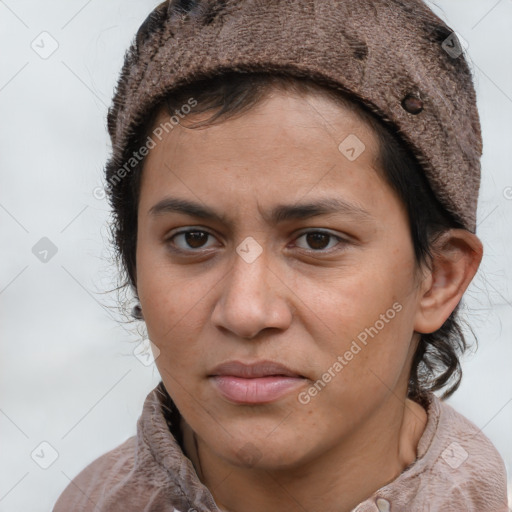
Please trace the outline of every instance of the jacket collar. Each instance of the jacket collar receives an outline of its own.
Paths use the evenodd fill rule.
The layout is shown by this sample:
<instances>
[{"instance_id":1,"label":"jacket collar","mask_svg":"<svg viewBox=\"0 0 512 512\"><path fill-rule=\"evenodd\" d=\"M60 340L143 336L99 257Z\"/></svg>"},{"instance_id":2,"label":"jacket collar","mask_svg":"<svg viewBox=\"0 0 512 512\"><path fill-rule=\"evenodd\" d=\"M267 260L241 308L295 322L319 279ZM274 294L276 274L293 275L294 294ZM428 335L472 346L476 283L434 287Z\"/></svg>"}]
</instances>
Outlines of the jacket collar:
<instances>
[{"instance_id":1,"label":"jacket collar","mask_svg":"<svg viewBox=\"0 0 512 512\"><path fill-rule=\"evenodd\" d=\"M178 511L196 510L198 512L221 512L207 487L202 484L190 459L185 455L182 445L182 435L180 427L181 416L177 408L165 389L162 380L147 396L143 407L143 411L137 422L137 443L135 460L156 465L161 476L159 484L169 487L171 503Z\"/></svg>"}]
</instances>

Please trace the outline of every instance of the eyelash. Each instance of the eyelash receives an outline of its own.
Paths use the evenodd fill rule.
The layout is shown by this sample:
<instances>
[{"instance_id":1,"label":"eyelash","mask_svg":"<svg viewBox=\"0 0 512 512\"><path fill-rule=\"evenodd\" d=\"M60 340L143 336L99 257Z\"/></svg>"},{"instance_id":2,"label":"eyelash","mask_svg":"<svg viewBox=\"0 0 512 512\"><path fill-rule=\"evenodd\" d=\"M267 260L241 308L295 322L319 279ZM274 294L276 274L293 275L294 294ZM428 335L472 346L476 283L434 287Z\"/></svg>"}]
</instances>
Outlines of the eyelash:
<instances>
[{"instance_id":1,"label":"eyelash","mask_svg":"<svg viewBox=\"0 0 512 512\"><path fill-rule=\"evenodd\" d=\"M200 255L201 249L194 250L194 249L187 250L174 247L172 241L177 236L189 233L205 233L213 237L215 236L211 233L203 229L189 229L180 231L167 238L165 241L166 244L172 252L184 254L187 253L196 253ZM338 244L349 244L348 240L323 230L318 230L313 229L306 231L299 234L296 239L298 239L305 235L312 234L321 234L337 240ZM329 254L332 252L336 252L343 249L338 249L334 246L327 250L323 249L316 250L312 249L309 250L305 249L300 249L304 252L311 254Z\"/></svg>"}]
</instances>

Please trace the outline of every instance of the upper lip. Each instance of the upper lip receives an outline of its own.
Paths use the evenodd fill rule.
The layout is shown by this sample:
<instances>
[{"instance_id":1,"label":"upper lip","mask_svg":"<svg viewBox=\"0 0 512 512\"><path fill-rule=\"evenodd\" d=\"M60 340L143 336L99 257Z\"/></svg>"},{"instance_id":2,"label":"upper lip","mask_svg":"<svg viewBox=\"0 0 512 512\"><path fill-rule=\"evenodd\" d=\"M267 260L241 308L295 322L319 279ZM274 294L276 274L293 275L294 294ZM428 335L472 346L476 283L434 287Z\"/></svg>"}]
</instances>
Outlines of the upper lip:
<instances>
[{"instance_id":1,"label":"upper lip","mask_svg":"<svg viewBox=\"0 0 512 512\"><path fill-rule=\"evenodd\" d=\"M232 376L244 378L254 378L270 376L302 377L300 374L281 364L273 361L265 360L252 363L245 363L238 361L229 361L216 366L212 371L209 376Z\"/></svg>"}]
</instances>

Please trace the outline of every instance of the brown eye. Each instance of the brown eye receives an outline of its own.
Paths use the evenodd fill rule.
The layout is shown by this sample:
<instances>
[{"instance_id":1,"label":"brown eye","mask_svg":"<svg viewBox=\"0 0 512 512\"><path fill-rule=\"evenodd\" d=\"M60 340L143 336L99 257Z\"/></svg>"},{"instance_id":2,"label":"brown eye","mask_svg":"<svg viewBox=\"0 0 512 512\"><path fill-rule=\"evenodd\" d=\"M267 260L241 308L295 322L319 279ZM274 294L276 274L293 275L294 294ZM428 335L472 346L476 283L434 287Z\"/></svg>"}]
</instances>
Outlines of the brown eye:
<instances>
[{"instance_id":1,"label":"brown eye","mask_svg":"<svg viewBox=\"0 0 512 512\"><path fill-rule=\"evenodd\" d=\"M187 244L188 244L193 248L198 248L202 246L208 237L210 235L204 232L194 231L190 231L185 233L184 234L185 240Z\"/></svg>"},{"instance_id":2,"label":"brown eye","mask_svg":"<svg viewBox=\"0 0 512 512\"><path fill-rule=\"evenodd\" d=\"M204 245L208 238L213 236L209 233L201 230L185 230L177 233L168 239L167 243L173 246L177 246L176 248L172 247L173 250L181 251L185 252L191 250L204 248ZM181 240L181 244L176 244L175 239Z\"/></svg>"},{"instance_id":3,"label":"brown eye","mask_svg":"<svg viewBox=\"0 0 512 512\"><path fill-rule=\"evenodd\" d=\"M326 245L328 245L329 240L330 236L322 233L309 233L305 235L308 245L312 248L316 250L320 250L325 249Z\"/></svg>"},{"instance_id":4,"label":"brown eye","mask_svg":"<svg viewBox=\"0 0 512 512\"><path fill-rule=\"evenodd\" d=\"M337 245L343 244L343 242L347 242L343 238L339 237L327 232L321 231L309 231L301 235L296 239L304 238L309 248L307 247L304 249L312 252L316 252L323 251L330 252L330 250ZM328 248L326 247L329 245L329 241L334 239L337 243Z\"/></svg>"}]
</instances>

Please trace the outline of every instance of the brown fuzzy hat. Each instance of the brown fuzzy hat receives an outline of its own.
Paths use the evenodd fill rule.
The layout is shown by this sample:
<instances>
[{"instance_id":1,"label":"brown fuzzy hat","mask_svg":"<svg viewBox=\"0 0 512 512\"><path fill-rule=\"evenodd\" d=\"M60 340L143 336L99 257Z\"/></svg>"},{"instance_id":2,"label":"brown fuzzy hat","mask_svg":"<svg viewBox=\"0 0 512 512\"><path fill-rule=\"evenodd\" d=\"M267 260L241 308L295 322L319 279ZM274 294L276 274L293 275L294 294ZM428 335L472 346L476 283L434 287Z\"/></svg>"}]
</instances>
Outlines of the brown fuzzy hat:
<instances>
[{"instance_id":1,"label":"brown fuzzy hat","mask_svg":"<svg viewBox=\"0 0 512 512\"><path fill-rule=\"evenodd\" d=\"M351 93L385 122L391 124L419 161L438 200L468 231L475 232L482 148L480 125L471 73L458 39L452 30L420 0L170 0L158 5L141 26L127 53L108 117L108 128L114 149L106 170L108 179L130 158L129 148L140 127L158 101L174 89L191 82L227 71L250 72L254 71L283 72L293 76L315 78L342 91Z\"/></svg>"}]
</instances>

